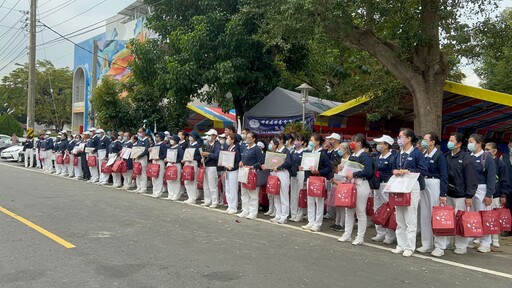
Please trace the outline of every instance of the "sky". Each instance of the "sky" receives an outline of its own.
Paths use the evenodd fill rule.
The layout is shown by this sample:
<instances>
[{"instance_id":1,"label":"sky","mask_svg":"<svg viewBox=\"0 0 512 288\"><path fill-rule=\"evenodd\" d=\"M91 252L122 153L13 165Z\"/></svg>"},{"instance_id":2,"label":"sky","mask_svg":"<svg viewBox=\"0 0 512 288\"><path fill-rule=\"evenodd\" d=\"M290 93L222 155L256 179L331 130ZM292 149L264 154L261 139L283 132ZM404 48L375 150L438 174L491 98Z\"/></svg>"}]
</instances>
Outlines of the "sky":
<instances>
[{"instance_id":1,"label":"sky","mask_svg":"<svg viewBox=\"0 0 512 288\"><path fill-rule=\"evenodd\" d=\"M37 0L38 6L38 19L58 32L63 35L73 32L98 22L102 22L81 31L82 32L95 28L95 30L70 39L77 43L99 34L105 31L104 20L115 15L124 8L131 4L135 0ZM0 78L17 68L16 63L22 64L28 62L28 56L24 50L28 45L28 33L22 29L27 16L23 18L23 12L29 11L30 0L0 0ZM36 55L37 59L48 59L57 67L68 67L73 69L73 55L74 51L73 44L67 41L49 42L60 36L47 29L38 26L37 44L51 42L37 47ZM467 66L461 68L467 77L462 83L473 86L479 86L479 79L473 71L473 67ZM500 1L500 11L507 7L512 7L512 0Z\"/></svg>"}]
</instances>

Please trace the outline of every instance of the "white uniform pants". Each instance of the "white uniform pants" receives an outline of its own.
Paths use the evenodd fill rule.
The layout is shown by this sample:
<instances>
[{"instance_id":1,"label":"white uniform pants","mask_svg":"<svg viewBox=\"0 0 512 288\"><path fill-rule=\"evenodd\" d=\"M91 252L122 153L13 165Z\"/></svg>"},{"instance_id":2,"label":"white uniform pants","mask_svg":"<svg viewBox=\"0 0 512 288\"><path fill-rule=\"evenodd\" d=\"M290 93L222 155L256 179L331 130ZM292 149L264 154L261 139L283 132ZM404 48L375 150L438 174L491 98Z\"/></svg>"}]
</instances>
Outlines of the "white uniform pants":
<instances>
[{"instance_id":1,"label":"white uniform pants","mask_svg":"<svg viewBox=\"0 0 512 288\"><path fill-rule=\"evenodd\" d=\"M127 170L127 172L123 173L122 172L123 180L123 188L125 189L129 189L132 185L132 176L133 170Z\"/></svg>"},{"instance_id":2,"label":"white uniform pants","mask_svg":"<svg viewBox=\"0 0 512 288\"><path fill-rule=\"evenodd\" d=\"M417 210L420 199L420 190L418 181L416 181L411 192L411 206L396 206L396 215L397 227L396 231L397 243L397 249L406 250L410 250L414 251L416 248L416 243L417 221L418 219L417 214Z\"/></svg>"},{"instance_id":3,"label":"white uniform pants","mask_svg":"<svg viewBox=\"0 0 512 288\"><path fill-rule=\"evenodd\" d=\"M218 167L215 166L211 167L205 167L205 174L203 183L204 199L204 203L207 205L214 204L212 205L217 205L219 204L218 181L218 177L217 168Z\"/></svg>"},{"instance_id":4,"label":"white uniform pants","mask_svg":"<svg viewBox=\"0 0 512 288\"><path fill-rule=\"evenodd\" d=\"M66 164L67 173L68 173L70 177L73 177L74 175L74 170L73 166L75 155L71 154L68 155L70 162L69 160L69 164Z\"/></svg>"},{"instance_id":5,"label":"white uniform pants","mask_svg":"<svg viewBox=\"0 0 512 288\"><path fill-rule=\"evenodd\" d=\"M75 156L77 155L73 156L78 158L78 165L73 167L74 171L74 176L77 177L83 177L83 173L82 169L81 162L82 161L80 156Z\"/></svg>"},{"instance_id":6,"label":"white uniform pants","mask_svg":"<svg viewBox=\"0 0 512 288\"><path fill-rule=\"evenodd\" d=\"M386 183L382 183L381 182L379 190L374 190L374 211L376 211L385 203L389 201L388 194L383 192ZM395 232L391 229L385 228L381 226L383 225L375 225L377 233L377 236L385 236L385 239L392 240L396 238Z\"/></svg>"},{"instance_id":7,"label":"white uniform pants","mask_svg":"<svg viewBox=\"0 0 512 288\"><path fill-rule=\"evenodd\" d=\"M99 161L98 166L100 169L101 170L101 166L103 162L107 162L109 160L104 160L107 156L105 148L100 150L98 150L98 159ZM100 177L99 179L100 183L108 183L108 181L110 174L108 173L101 173L101 171L100 172Z\"/></svg>"},{"instance_id":8,"label":"white uniform pants","mask_svg":"<svg viewBox=\"0 0 512 288\"><path fill-rule=\"evenodd\" d=\"M146 192L147 190L147 175L146 171L148 163L148 158L144 156L144 157L141 158L137 160L134 161L139 162L140 162L142 167L141 174L141 175L136 176L136 182L137 188L139 191Z\"/></svg>"},{"instance_id":9,"label":"white uniform pants","mask_svg":"<svg viewBox=\"0 0 512 288\"><path fill-rule=\"evenodd\" d=\"M61 164L61 169L59 174L62 175L67 176L68 174L68 164L65 164L66 157L70 157L69 155L65 154L64 155L63 159L64 161L62 165Z\"/></svg>"},{"instance_id":10,"label":"white uniform pants","mask_svg":"<svg viewBox=\"0 0 512 288\"><path fill-rule=\"evenodd\" d=\"M366 233L367 223L366 206L368 198L371 192L368 181L366 180L356 179L357 199L355 208L345 208L345 234L351 235L355 224L354 211L357 216L358 224L357 239L364 239L365 231Z\"/></svg>"},{"instance_id":11,"label":"white uniform pants","mask_svg":"<svg viewBox=\"0 0 512 288\"><path fill-rule=\"evenodd\" d=\"M177 180L167 180L167 184L168 198L166 199L176 200L180 199L180 198L182 194L180 181L181 179L181 166L180 162L175 164L167 164L167 166L176 166L178 171L178 176Z\"/></svg>"},{"instance_id":12,"label":"white uniform pants","mask_svg":"<svg viewBox=\"0 0 512 288\"><path fill-rule=\"evenodd\" d=\"M160 167L158 177L156 178L152 177L153 191L152 196L155 197L159 197L162 195L163 189L163 181L165 170L165 164L163 160L153 160L153 163L159 164Z\"/></svg>"},{"instance_id":13,"label":"white uniform pants","mask_svg":"<svg viewBox=\"0 0 512 288\"><path fill-rule=\"evenodd\" d=\"M52 159L51 170L49 171L53 172L57 172L57 169L59 168L56 163L56 152L51 151L51 161ZM59 173L55 173L57 174Z\"/></svg>"},{"instance_id":14,"label":"white uniform pants","mask_svg":"<svg viewBox=\"0 0 512 288\"><path fill-rule=\"evenodd\" d=\"M287 220L289 215L290 205L289 193L290 185L290 178L289 173L286 169L282 171L272 172L271 175L277 176L280 181L280 194L274 196L274 204L276 208L276 219L282 221Z\"/></svg>"},{"instance_id":15,"label":"white uniform pants","mask_svg":"<svg viewBox=\"0 0 512 288\"><path fill-rule=\"evenodd\" d=\"M293 219L298 218L302 219L304 211L303 212L304 209L298 207L299 201L299 192L304 186L304 173L303 171L299 171L297 175L297 177L291 177L290 182L290 210L291 218Z\"/></svg>"},{"instance_id":16,"label":"white uniform pants","mask_svg":"<svg viewBox=\"0 0 512 288\"><path fill-rule=\"evenodd\" d=\"M51 172L53 169L52 155L52 151L50 150L43 151L44 155L45 153L44 162L44 171L49 172Z\"/></svg>"},{"instance_id":17,"label":"white uniform pants","mask_svg":"<svg viewBox=\"0 0 512 288\"><path fill-rule=\"evenodd\" d=\"M474 197L473 198L473 209L478 212L481 211L488 209L487 210L491 209L492 206L486 206L483 202L483 198L484 200L487 191L487 187L486 184L479 184L476 192ZM489 247L490 247L492 240L490 239L492 239L490 234L488 234L480 238L480 246Z\"/></svg>"},{"instance_id":18,"label":"white uniform pants","mask_svg":"<svg viewBox=\"0 0 512 288\"><path fill-rule=\"evenodd\" d=\"M52 156L54 161L55 161L55 173L56 175L60 175L62 172L62 170L63 164L57 164L57 158L59 154L60 156L61 152L54 152Z\"/></svg>"},{"instance_id":19,"label":"white uniform pants","mask_svg":"<svg viewBox=\"0 0 512 288\"><path fill-rule=\"evenodd\" d=\"M242 208L242 214L247 215L252 217L256 217L258 213L258 209L259 203L258 195L259 187L258 187L254 190L249 190L243 187L243 183L242 186L241 190Z\"/></svg>"},{"instance_id":20,"label":"white uniform pants","mask_svg":"<svg viewBox=\"0 0 512 288\"><path fill-rule=\"evenodd\" d=\"M495 197L497 198L493 198L492 203L491 209L501 208L501 206L500 197ZM492 234L491 237L493 242L498 242L499 244L499 234Z\"/></svg>"},{"instance_id":21,"label":"white uniform pants","mask_svg":"<svg viewBox=\"0 0 512 288\"><path fill-rule=\"evenodd\" d=\"M24 161L25 167L31 167L33 166L34 150L32 149L26 149L25 152L24 157Z\"/></svg>"},{"instance_id":22,"label":"white uniform pants","mask_svg":"<svg viewBox=\"0 0 512 288\"><path fill-rule=\"evenodd\" d=\"M439 206L440 186L440 179L425 179L425 189L422 193L419 204L420 205L421 233L421 239L422 247L432 248L434 245L434 240L432 228L432 206Z\"/></svg>"},{"instance_id":23,"label":"white uniform pants","mask_svg":"<svg viewBox=\"0 0 512 288\"><path fill-rule=\"evenodd\" d=\"M238 170L234 170L236 171L227 171L226 174L226 183L225 188L226 198L228 206L228 211L236 212L238 209Z\"/></svg>"},{"instance_id":24,"label":"white uniform pants","mask_svg":"<svg viewBox=\"0 0 512 288\"><path fill-rule=\"evenodd\" d=\"M99 180L99 178L98 155L99 154L95 153L93 154L88 154L86 159L88 162L88 156L96 156L96 166L94 167L89 167L90 172L91 176L91 182L98 182Z\"/></svg>"},{"instance_id":25,"label":"white uniform pants","mask_svg":"<svg viewBox=\"0 0 512 288\"><path fill-rule=\"evenodd\" d=\"M198 165L196 161L191 161L193 162L186 162L185 166L193 166L194 168L194 180L192 181L184 181L184 185L187 193L188 199L188 200L192 201L196 201L198 196L197 181L198 169Z\"/></svg>"},{"instance_id":26,"label":"white uniform pants","mask_svg":"<svg viewBox=\"0 0 512 288\"><path fill-rule=\"evenodd\" d=\"M36 158L36 166L37 168L41 168L42 167L40 157L40 153L37 148L34 152L34 154Z\"/></svg>"},{"instance_id":27,"label":"white uniform pants","mask_svg":"<svg viewBox=\"0 0 512 288\"><path fill-rule=\"evenodd\" d=\"M463 211L467 211L466 210L465 198L457 198L447 197L447 205L454 207L455 215L459 210ZM435 240L434 244L435 248L439 248L445 250L448 245L452 240L452 236L435 236ZM455 247L457 248L466 249L469 242L469 238L458 236L455 236Z\"/></svg>"}]
</instances>

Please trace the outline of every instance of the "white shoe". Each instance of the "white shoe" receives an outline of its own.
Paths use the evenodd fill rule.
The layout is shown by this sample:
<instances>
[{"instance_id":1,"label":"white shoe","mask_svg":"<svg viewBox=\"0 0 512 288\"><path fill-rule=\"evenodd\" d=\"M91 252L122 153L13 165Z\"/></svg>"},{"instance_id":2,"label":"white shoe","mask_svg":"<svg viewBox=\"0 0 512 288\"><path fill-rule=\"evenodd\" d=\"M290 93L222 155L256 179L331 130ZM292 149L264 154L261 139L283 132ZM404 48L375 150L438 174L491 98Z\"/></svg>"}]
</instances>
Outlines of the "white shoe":
<instances>
[{"instance_id":1,"label":"white shoe","mask_svg":"<svg viewBox=\"0 0 512 288\"><path fill-rule=\"evenodd\" d=\"M500 245L499 240L492 240L492 246L494 247L498 247L496 248L500 247Z\"/></svg>"},{"instance_id":2,"label":"white shoe","mask_svg":"<svg viewBox=\"0 0 512 288\"><path fill-rule=\"evenodd\" d=\"M270 219L270 222L276 223L276 221L277 223L280 218L278 217L273 217L275 218Z\"/></svg>"},{"instance_id":3,"label":"white shoe","mask_svg":"<svg viewBox=\"0 0 512 288\"><path fill-rule=\"evenodd\" d=\"M189 199L185 201L184 202L184 203L189 204L196 204L196 200Z\"/></svg>"},{"instance_id":4,"label":"white shoe","mask_svg":"<svg viewBox=\"0 0 512 288\"><path fill-rule=\"evenodd\" d=\"M274 211L268 216L273 217L277 216L276 215L276 212Z\"/></svg>"},{"instance_id":5,"label":"white shoe","mask_svg":"<svg viewBox=\"0 0 512 288\"><path fill-rule=\"evenodd\" d=\"M387 239L387 238L383 240L382 243L388 245L389 245L393 244L395 240L393 239Z\"/></svg>"},{"instance_id":6,"label":"white shoe","mask_svg":"<svg viewBox=\"0 0 512 288\"><path fill-rule=\"evenodd\" d=\"M250 214L245 218L251 220L255 220L257 218L257 214Z\"/></svg>"},{"instance_id":7,"label":"white shoe","mask_svg":"<svg viewBox=\"0 0 512 288\"><path fill-rule=\"evenodd\" d=\"M324 219L329 220L334 219L334 216L333 216L329 214L325 214L323 217Z\"/></svg>"},{"instance_id":8,"label":"white shoe","mask_svg":"<svg viewBox=\"0 0 512 288\"><path fill-rule=\"evenodd\" d=\"M213 204L208 207L210 208L216 208L219 206L217 204Z\"/></svg>"},{"instance_id":9,"label":"white shoe","mask_svg":"<svg viewBox=\"0 0 512 288\"><path fill-rule=\"evenodd\" d=\"M235 215L240 218L244 218L248 216L249 214L248 212L244 212L243 211L240 213Z\"/></svg>"},{"instance_id":10,"label":"white shoe","mask_svg":"<svg viewBox=\"0 0 512 288\"><path fill-rule=\"evenodd\" d=\"M391 250L391 253L396 254L400 254L404 252L404 249L400 248L397 247L397 248Z\"/></svg>"},{"instance_id":11,"label":"white shoe","mask_svg":"<svg viewBox=\"0 0 512 288\"><path fill-rule=\"evenodd\" d=\"M313 228L313 224L312 223L308 223L308 224L301 226L302 229L307 230L311 229L312 226Z\"/></svg>"},{"instance_id":12,"label":"white shoe","mask_svg":"<svg viewBox=\"0 0 512 288\"><path fill-rule=\"evenodd\" d=\"M475 244L480 244L480 239L474 239L473 242Z\"/></svg>"},{"instance_id":13,"label":"white shoe","mask_svg":"<svg viewBox=\"0 0 512 288\"><path fill-rule=\"evenodd\" d=\"M233 215L237 213L237 211L235 210L228 210L226 213L229 215Z\"/></svg>"},{"instance_id":14,"label":"white shoe","mask_svg":"<svg viewBox=\"0 0 512 288\"><path fill-rule=\"evenodd\" d=\"M283 219L281 219L276 222L278 224L286 224L287 223L287 219L285 218Z\"/></svg>"},{"instance_id":15,"label":"white shoe","mask_svg":"<svg viewBox=\"0 0 512 288\"><path fill-rule=\"evenodd\" d=\"M211 204L212 203L208 203L204 202L206 203L199 204L204 207L206 206L210 206Z\"/></svg>"},{"instance_id":16,"label":"white shoe","mask_svg":"<svg viewBox=\"0 0 512 288\"><path fill-rule=\"evenodd\" d=\"M439 248L435 248L431 253L432 256L437 257L442 257L444 254L444 250L443 250Z\"/></svg>"},{"instance_id":17,"label":"white shoe","mask_svg":"<svg viewBox=\"0 0 512 288\"><path fill-rule=\"evenodd\" d=\"M272 214L273 213L275 212L271 210L268 211L263 214L264 216L268 216Z\"/></svg>"},{"instance_id":18,"label":"white shoe","mask_svg":"<svg viewBox=\"0 0 512 288\"><path fill-rule=\"evenodd\" d=\"M417 247L416 251L422 253L430 253L434 250L432 248L423 246L418 248Z\"/></svg>"},{"instance_id":19,"label":"white shoe","mask_svg":"<svg viewBox=\"0 0 512 288\"><path fill-rule=\"evenodd\" d=\"M483 246L479 246L477 250L478 252L482 253L486 253L491 252L491 248L489 247Z\"/></svg>"},{"instance_id":20,"label":"white shoe","mask_svg":"<svg viewBox=\"0 0 512 288\"><path fill-rule=\"evenodd\" d=\"M147 192L147 190L141 190L143 189L139 190L139 192L137 193L142 194L146 194Z\"/></svg>"},{"instance_id":21,"label":"white shoe","mask_svg":"<svg viewBox=\"0 0 512 288\"><path fill-rule=\"evenodd\" d=\"M310 228L310 231L315 232L319 232L320 231L320 227L318 226L314 226Z\"/></svg>"},{"instance_id":22,"label":"white shoe","mask_svg":"<svg viewBox=\"0 0 512 288\"><path fill-rule=\"evenodd\" d=\"M410 250L406 249L403 253L402 255L405 257L411 257L413 254L414 253L413 250Z\"/></svg>"},{"instance_id":23,"label":"white shoe","mask_svg":"<svg viewBox=\"0 0 512 288\"><path fill-rule=\"evenodd\" d=\"M350 234L346 233L345 233L337 240L340 242L350 242L352 241L351 236Z\"/></svg>"},{"instance_id":24,"label":"white shoe","mask_svg":"<svg viewBox=\"0 0 512 288\"><path fill-rule=\"evenodd\" d=\"M385 239L385 235L378 235L376 236L371 238L372 241L377 242L383 242Z\"/></svg>"},{"instance_id":25,"label":"white shoe","mask_svg":"<svg viewBox=\"0 0 512 288\"><path fill-rule=\"evenodd\" d=\"M362 245L364 243L364 239L362 238L356 237L356 238L352 243L352 245L359 246L357 245Z\"/></svg>"},{"instance_id":26,"label":"white shoe","mask_svg":"<svg viewBox=\"0 0 512 288\"><path fill-rule=\"evenodd\" d=\"M465 248L455 248L454 253L460 255L462 255L467 253L467 249Z\"/></svg>"},{"instance_id":27,"label":"white shoe","mask_svg":"<svg viewBox=\"0 0 512 288\"><path fill-rule=\"evenodd\" d=\"M302 216L297 216L293 218L288 219L290 220L288 221L297 222L301 222L302 220Z\"/></svg>"}]
</instances>

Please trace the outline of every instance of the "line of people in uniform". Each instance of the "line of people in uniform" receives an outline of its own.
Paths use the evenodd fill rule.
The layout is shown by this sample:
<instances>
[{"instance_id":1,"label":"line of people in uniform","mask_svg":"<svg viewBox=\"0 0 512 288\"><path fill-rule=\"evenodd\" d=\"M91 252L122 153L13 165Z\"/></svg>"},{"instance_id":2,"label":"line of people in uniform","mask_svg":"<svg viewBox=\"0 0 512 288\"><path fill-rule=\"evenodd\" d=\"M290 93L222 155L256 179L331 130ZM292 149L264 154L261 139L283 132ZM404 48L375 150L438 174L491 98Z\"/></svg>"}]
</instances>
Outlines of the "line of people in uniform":
<instances>
[{"instance_id":1,"label":"line of people in uniform","mask_svg":"<svg viewBox=\"0 0 512 288\"><path fill-rule=\"evenodd\" d=\"M214 128L207 132L205 140L195 131L188 133L182 131L175 135L164 132L156 133L154 140L143 127L136 134L112 132L109 138L102 129L91 128L82 135L69 136L63 130L55 142L47 133L36 145L38 159L44 172L82 179L89 182L107 185L112 175L113 187L143 194L148 192L147 166L151 163L159 165L159 174L151 179L152 189L150 196L158 198L167 190L168 200L177 201L186 193L186 203L195 204L200 197L197 179L200 167L204 167L204 178L202 190L204 194L203 206L215 208L221 205L227 206L226 213L253 220L258 216L259 204L259 187L248 187L239 183L238 175L240 168L244 167L258 173L266 171L280 180L280 193L273 195L267 194L270 209L263 215L269 215L274 223L283 224L288 221L299 222L307 215L307 224L301 228L315 232L320 231L324 217L331 215L336 221L329 227L344 234L337 240L355 245L363 244L368 222L366 211L368 198L374 196L374 211L388 201L388 193L384 193L384 188L391 176L400 177L409 173L419 173L420 177L411 190L411 206L396 206L396 231L376 225L376 234L371 240L388 244L398 243L392 253L410 257L415 251L439 257L454 243L454 254L466 254L468 248L478 245L478 251L484 253L489 252L491 246L499 246L499 238L495 235L486 235L480 239L434 236L431 228L432 206L449 205L458 210L480 211L504 206L510 190L511 153L498 158L496 143L485 143L482 135L474 134L469 137L467 144L463 134L453 132L447 143L448 153L444 154L439 150L440 138L435 132L427 133L420 140L411 129L402 129L396 140L387 135L374 139L376 151L372 151L364 134L353 135L350 142L344 142L339 134L334 133L324 139L319 133L313 133L308 140L300 134L278 134L266 145L258 140L257 135L245 128L239 136L233 126L228 126L220 136ZM324 197L307 197L307 209L299 208L300 191L307 188L310 176L324 177L327 191L331 192L334 186L348 182L354 183L357 190L357 203L354 209L328 206L325 212ZM113 156L126 162L127 170L123 173L101 173L100 166ZM265 165L265 151L285 154L285 162L280 166L270 170ZM304 153L320 153L318 167L301 167ZM219 167L219 155L222 150L234 152L234 166ZM143 147L143 152L135 159L123 159L120 155L124 148ZM342 174L344 164L343 159L359 163L364 167L361 171ZM168 166L176 166L177 176L174 180L164 180L164 174ZM177 149L176 162L168 162L167 149ZM194 148L193 158L184 161L184 155L187 148ZM159 146L158 158L150 159L150 150ZM134 166L141 166L140 176L132 177ZM182 181L182 172L193 173L194 177ZM417 231L421 230L421 247L416 247ZM60 155L69 161L57 161ZM91 163L90 156L94 156L96 163ZM358 221L354 240L352 235ZM240 197L241 211L238 210Z\"/></svg>"}]
</instances>

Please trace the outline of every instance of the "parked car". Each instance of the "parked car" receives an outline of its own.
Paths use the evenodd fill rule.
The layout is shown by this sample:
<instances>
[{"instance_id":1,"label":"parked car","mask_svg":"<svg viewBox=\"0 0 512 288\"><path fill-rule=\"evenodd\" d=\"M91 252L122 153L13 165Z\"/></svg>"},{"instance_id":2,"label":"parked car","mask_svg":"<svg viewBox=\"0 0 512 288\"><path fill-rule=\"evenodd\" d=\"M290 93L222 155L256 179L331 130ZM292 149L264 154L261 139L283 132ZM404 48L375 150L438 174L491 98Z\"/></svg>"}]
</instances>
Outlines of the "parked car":
<instances>
[{"instance_id":1,"label":"parked car","mask_svg":"<svg viewBox=\"0 0 512 288\"><path fill-rule=\"evenodd\" d=\"M12 146L12 141L11 143L10 137L6 138L0 138L0 151L1 151L11 146Z\"/></svg>"},{"instance_id":2,"label":"parked car","mask_svg":"<svg viewBox=\"0 0 512 288\"><path fill-rule=\"evenodd\" d=\"M20 152L22 152L24 143L27 140L24 138L19 138L19 144L14 146L8 147L2 150L0 154L0 158L4 160L21 162L25 159L20 156Z\"/></svg>"},{"instance_id":3,"label":"parked car","mask_svg":"<svg viewBox=\"0 0 512 288\"><path fill-rule=\"evenodd\" d=\"M0 139L8 138L9 139L12 137L4 134L0 134Z\"/></svg>"}]
</instances>

